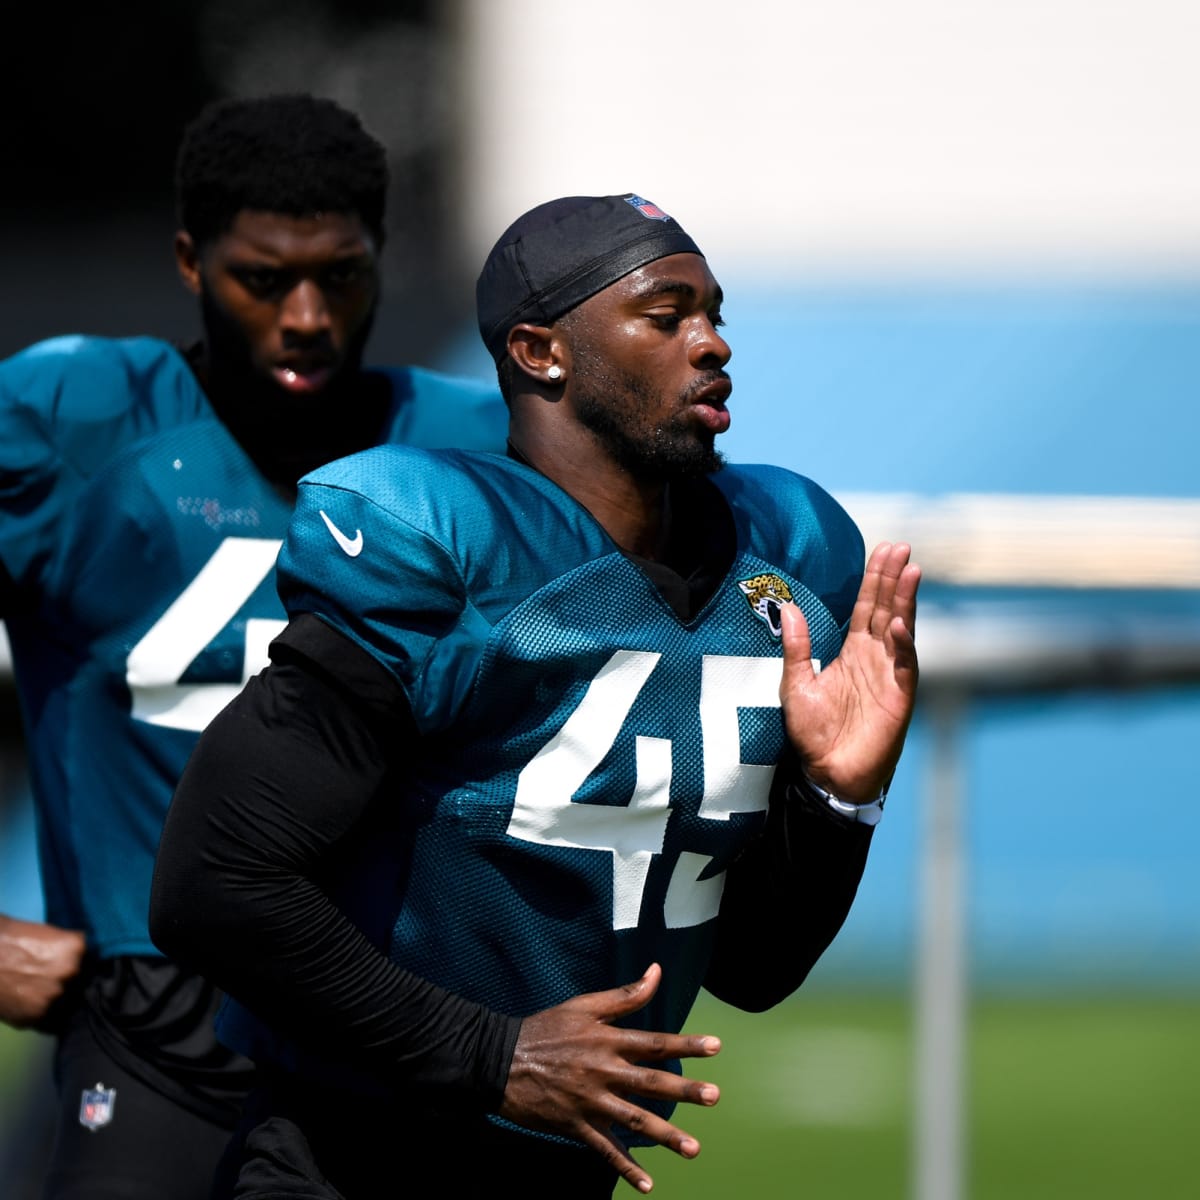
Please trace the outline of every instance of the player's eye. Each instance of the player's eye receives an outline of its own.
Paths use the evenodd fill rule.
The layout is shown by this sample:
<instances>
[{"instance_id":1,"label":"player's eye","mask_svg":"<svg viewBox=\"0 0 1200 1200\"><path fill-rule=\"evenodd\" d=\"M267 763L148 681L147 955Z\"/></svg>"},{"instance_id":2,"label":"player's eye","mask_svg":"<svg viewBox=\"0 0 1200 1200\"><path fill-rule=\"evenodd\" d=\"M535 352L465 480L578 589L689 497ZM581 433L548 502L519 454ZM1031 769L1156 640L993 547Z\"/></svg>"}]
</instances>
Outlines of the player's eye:
<instances>
[{"instance_id":1,"label":"player's eye","mask_svg":"<svg viewBox=\"0 0 1200 1200\"><path fill-rule=\"evenodd\" d=\"M325 285L337 288L349 286L359 281L364 273L364 265L357 260L346 260L333 264L323 272L323 277Z\"/></svg>"},{"instance_id":2,"label":"player's eye","mask_svg":"<svg viewBox=\"0 0 1200 1200\"><path fill-rule=\"evenodd\" d=\"M257 297L267 297L284 291L285 279L284 273L275 269L262 267L244 267L235 269L233 273L243 287Z\"/></svg>"},{"instance_id":3,"label":"player's eye","mask_svg":"<svg viewBox=\"0 0 1200 1200\"><path fill-rule=\"evenodd\" d=\"M711 325L715 328L720 328L725 326L726 322L720 310L719 309L709 313L709 318Z\"/></svg>"},{"instance_id":4,"label":"player's eye","mask_svg":"<svg viewBox=\"0 0 1200 1200\"><path fill-rule=\"evenodd\" d=\"M676 311L668 312L652 312L648 314L650 318L658 328L669 331L677 328L682 320L682 314Z\"/></svg>"}]
</instances>

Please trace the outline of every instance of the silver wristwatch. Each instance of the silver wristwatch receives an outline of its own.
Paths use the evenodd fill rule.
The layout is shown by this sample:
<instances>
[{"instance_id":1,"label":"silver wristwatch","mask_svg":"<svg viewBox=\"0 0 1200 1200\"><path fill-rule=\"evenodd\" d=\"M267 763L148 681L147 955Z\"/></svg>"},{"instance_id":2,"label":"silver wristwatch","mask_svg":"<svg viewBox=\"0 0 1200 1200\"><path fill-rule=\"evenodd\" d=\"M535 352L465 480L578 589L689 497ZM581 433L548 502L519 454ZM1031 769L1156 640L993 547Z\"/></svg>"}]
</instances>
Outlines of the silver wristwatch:
<instances>
[{"instance_id":1,"label":"silver wristwatch","mask_svg":"<svg viewBox=\"0 0 1200 1200\"><path fill-rule=\"evenodd\" d=\"M819 798L840 814L854 821L873 826L881 821L887 794L886 788L876 799L866 803L856 804L842 800L832 793L816 784L805 775L805 784Z\"/></svg>"}]
</instances>

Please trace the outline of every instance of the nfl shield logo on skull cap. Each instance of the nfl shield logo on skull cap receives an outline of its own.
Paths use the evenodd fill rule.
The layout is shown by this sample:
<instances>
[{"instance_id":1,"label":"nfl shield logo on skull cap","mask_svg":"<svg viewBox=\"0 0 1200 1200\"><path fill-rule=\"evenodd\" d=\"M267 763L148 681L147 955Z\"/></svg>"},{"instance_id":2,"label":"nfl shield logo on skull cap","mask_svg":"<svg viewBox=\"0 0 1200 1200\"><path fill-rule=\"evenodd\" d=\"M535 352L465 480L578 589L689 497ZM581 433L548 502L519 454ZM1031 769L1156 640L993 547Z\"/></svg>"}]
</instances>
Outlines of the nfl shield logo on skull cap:
<instances>
[{"instance_id":1,"label":"nfl shield logo on skull cap","mask_svg":"<svg viewBox=\"0 0 1200 1200\"><path fill-rule=\"evenodd\" d=\"M655 204L635 194L625 197L626 201L644 216L648 218L665 221L672 219Z\"/></svg>"},{"instance_id":2,"label":"nfl shield logo on skull cap","mask_svg":"<svg viewBox=\"0 0 1200 1200\"><path fill-rule=\"evenodd\" d=\"M82 1126L94 1132L111 1122L115 1105L116 1089L104 1087L99 1081L94 1088L82 1090L79 1117L79 1121Z\"/></svg>"}]
</instances>

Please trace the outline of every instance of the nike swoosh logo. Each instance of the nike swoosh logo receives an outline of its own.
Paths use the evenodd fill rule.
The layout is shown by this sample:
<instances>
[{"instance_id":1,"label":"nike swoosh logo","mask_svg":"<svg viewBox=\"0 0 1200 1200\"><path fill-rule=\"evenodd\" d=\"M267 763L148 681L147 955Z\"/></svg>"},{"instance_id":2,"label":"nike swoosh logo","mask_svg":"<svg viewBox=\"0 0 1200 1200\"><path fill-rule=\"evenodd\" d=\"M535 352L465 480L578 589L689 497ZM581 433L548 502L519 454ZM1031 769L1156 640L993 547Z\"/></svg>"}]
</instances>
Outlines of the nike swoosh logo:
<instances>
[{"instance_id":1,"label":"nike swoosh logo","mask_svg":"<svg viewBox=\"0 0 1200 1200\"><path fill-rule=\"evenodd\" d=\"M356 529L354 538L347 537L331 520L323 510L319 510L319 514L324 521L329 531L341 549L350 557L357 557L363 549L363 535L361 529Z\"/></svg>"}]
</instances>

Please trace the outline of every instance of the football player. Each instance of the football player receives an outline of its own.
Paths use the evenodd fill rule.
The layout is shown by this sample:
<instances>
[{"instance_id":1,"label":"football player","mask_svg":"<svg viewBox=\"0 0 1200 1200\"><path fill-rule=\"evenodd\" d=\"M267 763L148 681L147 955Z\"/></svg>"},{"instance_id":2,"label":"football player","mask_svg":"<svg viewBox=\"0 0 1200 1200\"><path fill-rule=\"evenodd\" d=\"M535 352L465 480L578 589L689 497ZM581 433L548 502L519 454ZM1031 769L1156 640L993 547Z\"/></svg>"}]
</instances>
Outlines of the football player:
<instances>
[{"instance_id":1,"label":"football player","mask_svg":"<svg viewBox=\"0 0 1200 1200\"><path fill-rule=\"evenodd\" d=\"M910 721L918 673L913 637L919 571L904 544L878 546L867 563L854 522L816 483L777 467L724 466L715 440L730 424L721 290L699 248L673 218L638 195L561 198L527 212L497 242L477 283L478 319L510 408L508 456L380 448L319 470L305 479L278 568L289 624L272 646L272 663L207 730L175 794L157 864L150 925L161 946L213 976L236 1000L221 1014L221 1036L265 1066L241 1134L239 1196L376 1196L379 1177L415 1194L602 1197L622 1178L643 1192L652 1184L630 1147L658 1143L693 1158L700 1144L671 1118L676 1103L715 1104L717 1087L683 1073L679 1060L716 1054L718 1038L681 1032L700 986L745 1009L768 1008L797 988L846 918Z\"/></svg>"},{"instance_id":2,"label":"football player","mask_svg":"<svg viewBox=\"0 0 1200 1200\"><path fill-rule=\"evenodd\" d=\"M285 624L273 570L302 474L338 456L383 442L502 448L505 412L494 386L444 378L416 367L365 370L361 362L379 297L388 166L385 151L352 114L329 100L293 95L218 103L203 111L185 133L177 158L178 272L202 307L204 341L184 350L152 337L113 340L73 335L39 343L0 365L0 595L23 713L37 815L46 924L0 918L0 1020L57 1033L56 1075L62 1103L47 1197L207 1197L213 1169L250 1081L251 1065L214 1040L211 1021L219 996L205 980L164 958L148 937L147 912L154 853L171 793L200 730L265 661L265 645Z\"/></svg>"}]
</instances>

